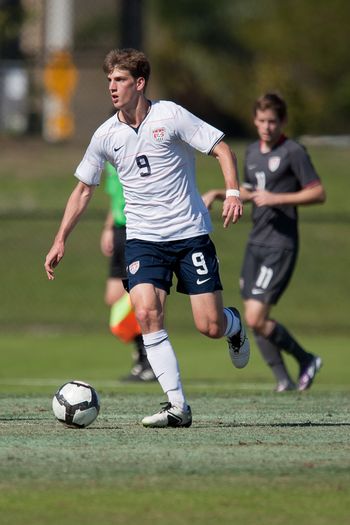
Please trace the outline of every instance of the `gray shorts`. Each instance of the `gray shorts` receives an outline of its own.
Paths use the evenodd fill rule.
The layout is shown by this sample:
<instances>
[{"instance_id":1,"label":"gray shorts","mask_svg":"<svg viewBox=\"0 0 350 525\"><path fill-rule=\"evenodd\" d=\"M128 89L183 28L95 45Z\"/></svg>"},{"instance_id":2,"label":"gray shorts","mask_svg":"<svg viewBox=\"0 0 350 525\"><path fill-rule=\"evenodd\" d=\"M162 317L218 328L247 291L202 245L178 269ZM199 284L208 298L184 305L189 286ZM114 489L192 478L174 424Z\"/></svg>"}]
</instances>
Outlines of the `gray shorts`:
<instances>
[{"instance_id":1,"label":"gray shorts","mask_svg":"<svg viewBox=\"0 0 350 525\"><path fill-rule=\"evenodd\" d=\"M244 259L242 267L240 283L241 295L244 300L250 299L254 299L265 304L276 304L288 285L294 270L297 258L298 249L293 250L283 249L276 249L271 247L248 244L246 248Z\"/></svg>"}]
</instances>

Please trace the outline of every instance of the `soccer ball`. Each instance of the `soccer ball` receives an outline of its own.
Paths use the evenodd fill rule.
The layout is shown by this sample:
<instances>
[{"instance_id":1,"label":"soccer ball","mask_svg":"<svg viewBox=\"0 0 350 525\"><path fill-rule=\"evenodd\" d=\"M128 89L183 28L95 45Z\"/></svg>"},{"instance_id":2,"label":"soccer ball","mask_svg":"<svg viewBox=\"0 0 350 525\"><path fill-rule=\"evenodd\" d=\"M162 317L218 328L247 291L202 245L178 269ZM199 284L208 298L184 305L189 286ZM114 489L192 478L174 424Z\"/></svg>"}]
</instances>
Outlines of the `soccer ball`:
<instances>
[{"instance_id":1,"label":"soccer ball","mask_svg":"<svg viewBox=\"0 0 350 525\"><path fill-rule=\"evenodd\" d=\"M70 381L61 386L53 397L52 404L53 413L58 420L70 427L81 428L89 426L96 418L99 412L100 407L97 393L92 386L82 381Z\"/></svg>"}]
</instances>

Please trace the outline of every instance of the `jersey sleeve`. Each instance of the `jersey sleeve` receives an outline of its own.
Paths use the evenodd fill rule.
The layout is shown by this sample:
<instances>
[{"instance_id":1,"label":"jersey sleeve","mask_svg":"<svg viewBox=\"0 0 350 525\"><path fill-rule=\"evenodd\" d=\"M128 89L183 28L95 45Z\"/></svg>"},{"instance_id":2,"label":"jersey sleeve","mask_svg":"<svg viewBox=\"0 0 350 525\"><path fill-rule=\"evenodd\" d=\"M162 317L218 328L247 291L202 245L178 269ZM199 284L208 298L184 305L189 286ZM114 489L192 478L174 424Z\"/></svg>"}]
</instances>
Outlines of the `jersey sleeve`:
<instances>
[{"instance_id":1,"label":"jersey sleeve","mask_svg":"<svg viewBox=\"0 0 350 525\"><path fill-rule=\"evenodd\" d=\"M309 155L304 147L299 144L295 144L295 146L291 152L290 150L290 157L291 167L301 186L303 188L307 186L319 183L320 179L314 167Z\"/></svg>"},{"instance_id":2,"label":"jersey sleeve","mask_svg":"<svg viewBox=\"0 0 350 525\"><path fill-rule=\"evenodd\" d=\"M76 170L75 175L78 179L88 185L96 186L99 185L102 171L103 171L106 160L101 151L100 145L95 133L88 147L82 160L78 166Z\"/></svg>"},{"instance_id":3,"label":"jersey sleeve","mask_svg":"<svg viewBox=\"0 0 350 525\"><path fill-rule=\"evenodd\" d=\"M197 117L181 106L176 106L175 120L176 132L179 138L190 145L190 146L203 153L210 154L215 145L223 139L224 133Z\"/></svg>"},{"instance_id":4,"label":"jersey sleeve","mask_svg":"<svg viewBox=\"0 0 350 525\"><path fill-rule=\"evenodd\" d=\"M249 179L247 166L248 162L248 157L249 153L247 149L245 152L244 158L243 171L243 185L246 187L247 184L249 184Z\"/></svg>"}]
</instances>

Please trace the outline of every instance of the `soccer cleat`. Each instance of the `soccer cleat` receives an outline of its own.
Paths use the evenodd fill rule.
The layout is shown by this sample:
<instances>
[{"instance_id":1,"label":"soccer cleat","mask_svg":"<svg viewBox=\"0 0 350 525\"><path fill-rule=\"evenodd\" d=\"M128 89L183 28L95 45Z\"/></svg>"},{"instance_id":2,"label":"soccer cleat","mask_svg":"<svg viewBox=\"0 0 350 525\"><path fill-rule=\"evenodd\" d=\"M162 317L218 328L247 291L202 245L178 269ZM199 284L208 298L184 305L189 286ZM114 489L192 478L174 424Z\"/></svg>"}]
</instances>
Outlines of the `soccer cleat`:
<instances>
[{"instance_id":1,"label":"soccer cleat","mask_svg":"<svg viewBox=\"0 0 350 525\"><path fill-rule=\"evenodd\" d=\"M131 370L130 374L121 380L127 382L149 382L156 381L156 377L147 359L146 360L142 360L135 364Z\"/></svg>"},{"instance_id":2,"label":"soccer cleat","mask_svg":"<svg viewBox=\"0 0 350 525\"><path fill-rule=\"evenodd\" d=\"M296 390L296 386L294 382L290 381L282 381L278 382L274 391L277 393Z\"/></svg>"},{"instance_id":3,"label":"soccer cleat","mask_svg":"<svg viewBox=\"0 0 350 525\"><path fill-rule=\"evenodd\" d=\"M138 375L139 380L145 382L152 382L157 380L157 379L151 367L144 367Z\"/></svg>"},{"instance_id":4,"label":"soccer cleat","mask_svg":"<svg viewBox=\"0 0 350 525\"><path fill-rule=\"evenodd\" d=\"M184 411L168 402L166 402L161 410L157 413L151 416L147 416L143 418L142 422L143 426L151 428L178 427L190 427L192 423L192 418L191 409L189 405L185 411Z\"/></svg>"},{"instance_id":5,"label":"soccer cleat","mask_svg":"<svg viewBox=\"0 0 350 525\"><path fill-rule=\"evenodd\" d=\"M245 328L241 320L240 312L234 307L228 307L233 312L235 316L239 318L241 326L240 330L235 334L227 338L229 350L230 357L233 363L236 368L244 368L248 364L250 356L250 346L249 341L247 337Z\"/></svg>"},{"instance_id":6,"label":"soccer cleat","mask_svg":"<svg viewBox=\"0 0 350 525\"><path fill-rule=\"evenodd\" d=\"M317 356L313 356L310 362L305 366L301 368L299 376L298 390L303 391L307 389L311 386L317 373L323 365L321 357Z\"/></svg>"}]
</instances>

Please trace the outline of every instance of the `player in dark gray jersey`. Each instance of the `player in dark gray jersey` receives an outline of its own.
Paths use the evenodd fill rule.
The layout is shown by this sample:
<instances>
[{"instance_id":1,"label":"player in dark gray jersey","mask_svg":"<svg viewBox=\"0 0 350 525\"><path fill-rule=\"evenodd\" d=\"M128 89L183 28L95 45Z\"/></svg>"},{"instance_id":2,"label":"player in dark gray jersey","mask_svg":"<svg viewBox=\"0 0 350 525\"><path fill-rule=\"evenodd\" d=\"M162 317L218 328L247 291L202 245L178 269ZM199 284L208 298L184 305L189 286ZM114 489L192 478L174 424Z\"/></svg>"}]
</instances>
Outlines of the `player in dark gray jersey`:
<instances>
[{"instance_id":1,"label":"player in dark gray jersey","mask_svg":"<svg viewBox=\"0 0 350 525\"><path fill-rule=\"evenodd\" d=\"M315 376L322 364L321 358L304 350L283 325L270 317L271 307L276 304L288 285L294 269L298 252L298 221L297 206L325 202L325 192L319 177L304 147L283 135L282 131L287 119L287 108L283 99L276 93L267 93L256 101L254 108L254 121L260 140L249 146L246 153L243 185L241 189L242 200L252 202L252 215L253 225L247 245L241 275L241 293L244 300L246 323L253 330L257 344L265 360L272 370L277 380L276 392L295 389L305 390L311 386ZM285 350L297 360L300 370L297 386L288 373L280 350ZM223 199L225 194L222 190L211 190L202 197L209 208L215 199Z\"/></svg>"}]
</instances>

